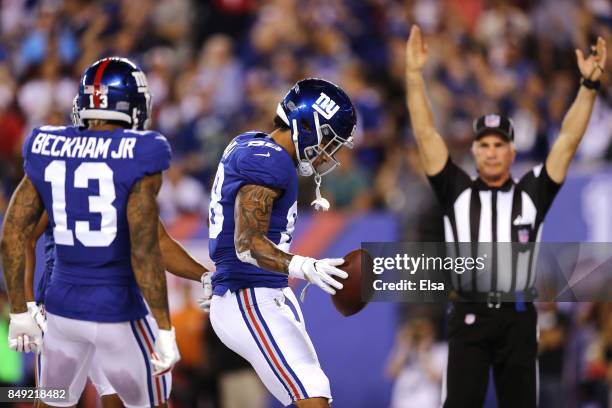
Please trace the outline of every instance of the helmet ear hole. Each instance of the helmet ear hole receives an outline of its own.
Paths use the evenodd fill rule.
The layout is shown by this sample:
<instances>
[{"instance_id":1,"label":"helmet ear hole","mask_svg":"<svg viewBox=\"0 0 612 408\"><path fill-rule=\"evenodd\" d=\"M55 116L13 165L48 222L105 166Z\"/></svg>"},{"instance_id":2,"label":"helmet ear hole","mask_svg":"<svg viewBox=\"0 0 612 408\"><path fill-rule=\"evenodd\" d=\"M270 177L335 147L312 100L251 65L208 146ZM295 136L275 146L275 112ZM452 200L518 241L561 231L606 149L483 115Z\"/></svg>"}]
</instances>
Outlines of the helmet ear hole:
<instances>
[{"instance_id":1,"label":"helmet ear hole","mask_svg":"<svg viewBox=\"0 0 612 408\"><path fill-rule=\"evenodd\" d=\"M307 120L303 119L302 119L300 123L301 123L301 126L305 131L309 132L313 131L312 130Z\"/></svg>"}]
</instances>

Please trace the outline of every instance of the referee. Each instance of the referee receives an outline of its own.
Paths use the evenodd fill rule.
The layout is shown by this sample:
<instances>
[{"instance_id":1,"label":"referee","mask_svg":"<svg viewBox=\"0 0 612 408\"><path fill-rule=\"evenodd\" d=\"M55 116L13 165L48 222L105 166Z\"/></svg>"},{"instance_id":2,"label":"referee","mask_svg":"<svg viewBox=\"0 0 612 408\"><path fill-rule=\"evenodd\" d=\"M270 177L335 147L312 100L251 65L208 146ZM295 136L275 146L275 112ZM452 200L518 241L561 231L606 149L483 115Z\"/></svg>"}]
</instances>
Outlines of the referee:
<instances>
[{"instance_id":1,"label":"referee","mask_svg":"<svg viewBox=\"0 0 612 408\"><path fill-rule=\"evenodd\" d=\"M606 57L606 43L600 38L586 59L580 50L575 51L582 79L578 94L563 121L560 133L544 164L537 166L517 181L510 176L510 167L516 155L513 143L514 131L510 119L493 113L479 118L474 122L474 139L472 150L479 177L472 179L450 159L447 147L435 128L431 109L426 93L422 70L427 58L427 50L418 27L413 25L406 50L407 103L422 163L444 212L445 240L449 242L487 242L537 242L541 234L542 222L564 179L571 160L586 129L595 100ZM462 301L455 302L449 320L449 349L448 366L442 392L444 408L481 408L484 402L490 370L492 366L499 408L528 408L537 407L537 314L532 302L534 295L533 253L528 251L520 256L505 256L492 245L492 256L484 273L453 276L455 289Z\"/></svg>"}]
</instances>

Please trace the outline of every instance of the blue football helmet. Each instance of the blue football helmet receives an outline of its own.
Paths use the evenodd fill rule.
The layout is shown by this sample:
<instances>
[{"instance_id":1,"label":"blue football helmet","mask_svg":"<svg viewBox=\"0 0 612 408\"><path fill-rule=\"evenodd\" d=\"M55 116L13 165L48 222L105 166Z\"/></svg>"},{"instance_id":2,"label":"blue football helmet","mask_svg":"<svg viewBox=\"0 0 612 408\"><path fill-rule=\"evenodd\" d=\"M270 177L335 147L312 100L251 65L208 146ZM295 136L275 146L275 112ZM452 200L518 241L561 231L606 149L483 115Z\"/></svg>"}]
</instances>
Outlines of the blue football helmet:
<instances>
[{"instance_id":1,"label":"blue football helmet","mask_svg":"<svg viewBox=\"0 0 612 408\"><path fill-rule=\"evenodd\" d=\"M278 105L276 113L291 129L292 138L295 145L298 163L298 171L300 175L307 176L314 175L320 183L320 177L330 172L339 165L334 155L344 146L353 148L353 136L356 126L356 112L354 106L345 92L335 84L325 80L314 78L299 80Z\"/></svg>"},{"instance_id":2,"label":"blue football helmet","mask_svg":"<svg viewBox=\"0 0 612 408\"><path fill-rule=\"evenodd\" d=\"M73 123L78 124L83 124L89 119L97 119L123 122L133 129L142 130L146 128L151 110L151 98L146 77L143 71L136 65L126 58L114 57L99 59L86 70L80 82L78 94L73 109Z\"/></svg>"}]
</instances>

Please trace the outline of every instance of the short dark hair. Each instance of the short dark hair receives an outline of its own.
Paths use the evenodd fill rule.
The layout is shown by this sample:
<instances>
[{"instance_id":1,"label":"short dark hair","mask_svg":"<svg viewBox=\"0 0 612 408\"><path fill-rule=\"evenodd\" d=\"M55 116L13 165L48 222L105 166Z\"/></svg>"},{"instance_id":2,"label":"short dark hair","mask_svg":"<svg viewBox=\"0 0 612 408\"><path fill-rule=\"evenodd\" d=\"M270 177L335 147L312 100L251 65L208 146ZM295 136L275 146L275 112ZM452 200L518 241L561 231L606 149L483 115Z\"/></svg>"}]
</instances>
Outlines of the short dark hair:
<instances>
[{"instance_id":1,"label":"short dark hair","mask_svg":"<svg viewBox=\"0 0 612 408\"><path fill-rule=\"evenodd\" d=\"M122 127L126 129L127 129L131 128L129 124L123 121L116 120L96 119L85 119L84 118L83 123L86 128L90 127L92 121L94 121L98 123L98 125L113 125Z\"/></svg>"},{"instance_id":2,"label":"short dark hair","mask_svg":"<svg viewBox=\"0 0 612 408\"><path fill-rule=\"evenodd\" d=\"M274 119L273 120L273 130L289 130L291 129L289 125L284 122L280 117L279 115L275 115Z\"/></svg>"}]
</instances>

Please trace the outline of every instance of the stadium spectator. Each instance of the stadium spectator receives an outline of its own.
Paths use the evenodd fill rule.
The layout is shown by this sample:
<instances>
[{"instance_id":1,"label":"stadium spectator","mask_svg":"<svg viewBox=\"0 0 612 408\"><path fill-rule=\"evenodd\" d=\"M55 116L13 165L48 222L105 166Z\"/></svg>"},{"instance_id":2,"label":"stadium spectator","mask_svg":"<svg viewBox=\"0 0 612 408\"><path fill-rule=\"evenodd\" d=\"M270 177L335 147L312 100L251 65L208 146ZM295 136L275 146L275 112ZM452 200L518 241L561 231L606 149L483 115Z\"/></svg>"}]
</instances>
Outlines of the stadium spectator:
<instances>
[{"instance_id":1,"label":"stadium spectator","mask_svg":"<svg viewBox=\"0 0 612 408\"><path fill-rule=\"evenodd\" d=\"M391 352L387 368L387 374L395 380L392 395L391 408L432 408L439 407L441 398L442 380L445 371L448 350L446 344L437 341L434 323L426 317L416 317L402 325L398 331L395 344Z\"/></svg>"},{"instance_id":2,"label":"stadium spectator","mask_svg":"<svg viewBox=\"0 0 612 408\"><path fill-rule=\"evenodd\" d=\"M539 343L538 360L540 379L540 404L544 407L558 407L563 406L563 401L566 401L567 395L563 386L563 378L565 355L567 351L567 347L569 324L569 318L564 312L560 311L555 303L541 303L538 308Z\"/></svg>"}]
</instances>

